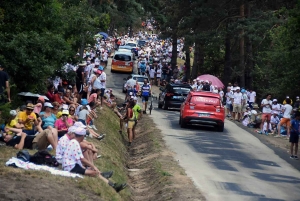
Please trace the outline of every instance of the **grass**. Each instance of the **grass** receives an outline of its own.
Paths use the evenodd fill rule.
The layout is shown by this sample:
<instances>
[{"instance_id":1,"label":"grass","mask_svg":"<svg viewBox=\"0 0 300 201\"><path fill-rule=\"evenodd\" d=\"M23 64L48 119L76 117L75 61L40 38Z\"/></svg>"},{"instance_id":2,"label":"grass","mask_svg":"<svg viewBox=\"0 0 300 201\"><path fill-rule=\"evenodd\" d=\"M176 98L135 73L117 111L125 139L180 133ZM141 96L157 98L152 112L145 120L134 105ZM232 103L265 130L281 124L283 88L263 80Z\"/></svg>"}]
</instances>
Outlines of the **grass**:
<instances>
[{"instance_id":1,"label":"grass","mask_svg":"<svg viewBox=\"0 0 300 201\"><path fill-rule=\"evenodd\" d=\"M114 174L111 180L115 182L124 182L128 181L126 169L124 165L127 158L126 154L127 152L123 142L123 138L119 133L119 123L118 118L109 108L105 107L100 112L99 117L95 122L95 124L98 129L98 133L106 133L106 138L101 142L95 139L88 138L87 140L93 142L98 149L102 157L94 161L100 171L114 170ZM128 188L122 191L118 195L110 186L99 179L85 176L83 179L78 178L76 179L52 175L50 173L41 171L32 171L9 167L5 167L5 162L10 158L15 156L18 151L12 148L13 147L0 146L0 176L10 175L15 174L16 176L21 175L25 175L29 177L37 179L45 180L53 182L53 184L64 185L70 186L70 184L74 185L74 188L79 188L99 196L99 200L112 200L116 201L125 200L130 200L131 194ZM78 200L87 200L88 198L83 194L78 194ZM30 154L36 153L34 150L29 150ZM26 188L24 188L25 192Z\"/></svg>"}]
</instances>

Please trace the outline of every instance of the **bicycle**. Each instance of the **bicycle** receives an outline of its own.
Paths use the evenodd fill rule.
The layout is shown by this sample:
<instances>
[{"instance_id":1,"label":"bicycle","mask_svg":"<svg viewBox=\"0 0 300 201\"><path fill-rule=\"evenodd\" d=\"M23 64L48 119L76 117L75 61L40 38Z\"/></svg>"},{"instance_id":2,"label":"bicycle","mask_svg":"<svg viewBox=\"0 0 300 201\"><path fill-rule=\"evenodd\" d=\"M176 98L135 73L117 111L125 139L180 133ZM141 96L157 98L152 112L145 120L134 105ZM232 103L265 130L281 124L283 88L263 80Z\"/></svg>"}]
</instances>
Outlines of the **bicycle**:
<instances>
[{"instance_id":1,"label":"bicycle","mask_svg":"<svg viewBox=\"0 0 300 201\"><path fill-rule=\"evenodd\" d=\"M153 99L157 100L158 98L152 94L151 95L150 100L150 104L149 108L150 114L151 116L151 112L153 108Z\"/></svg>"}]
</instances>

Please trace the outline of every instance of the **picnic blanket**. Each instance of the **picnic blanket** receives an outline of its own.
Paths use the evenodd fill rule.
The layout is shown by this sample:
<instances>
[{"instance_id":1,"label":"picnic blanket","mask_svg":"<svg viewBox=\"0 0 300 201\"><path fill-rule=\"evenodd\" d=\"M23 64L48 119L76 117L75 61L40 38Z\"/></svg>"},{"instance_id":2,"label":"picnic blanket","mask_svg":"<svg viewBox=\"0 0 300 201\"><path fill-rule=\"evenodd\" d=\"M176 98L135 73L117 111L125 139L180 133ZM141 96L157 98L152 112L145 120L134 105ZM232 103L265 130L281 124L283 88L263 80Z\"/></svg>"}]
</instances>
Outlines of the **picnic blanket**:
<instances>
[{"instance_id":1,"label":"picnic blanket","mask_svg":"<svg viewBox=\"0 0 300 201\"><path fill-rule=\"evenodd\" d=\"M56 175L68 177L77 178L75 177L83 178L83 176L78 174L68 172L68 171L59 170L53 167L51 167L43 165L37 165L33 163L29 162L25 162L21 160L20 160L17 158L13 157L6 162L6 166L15 166L24 169L29 170L42 170L50 172L51 174Z\"/></svg>"}]
</instances>

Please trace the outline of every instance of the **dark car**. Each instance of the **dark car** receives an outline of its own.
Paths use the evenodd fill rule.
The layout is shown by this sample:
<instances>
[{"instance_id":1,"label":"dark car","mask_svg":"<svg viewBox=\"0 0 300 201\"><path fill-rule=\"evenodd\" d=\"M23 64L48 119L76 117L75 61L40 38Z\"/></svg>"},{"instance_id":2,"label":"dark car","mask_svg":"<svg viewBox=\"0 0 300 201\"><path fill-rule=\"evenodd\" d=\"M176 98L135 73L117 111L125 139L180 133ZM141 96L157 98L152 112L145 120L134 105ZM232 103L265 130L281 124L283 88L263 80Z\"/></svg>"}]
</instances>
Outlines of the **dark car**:
<instances>
[{"instance_id":1,"label":"dark car","mask_svg":"<svg viewBox=\"0 0 300 201\"><path fill-rule=\"evenodd\" d=\"M145 40L139 40L138 42L138 46L141 47L146 46L144 45L148 42Z\"/></svg>"},{"instance_id":2,"label":"dark car","mask_svg":"<svg viewBox=\"0 0 300 201\"><path fill-rule=\"evenodd\" d=\"M166 110L170 107L175 108L180 108L181 105L184 101L187 95L188 95L192 88L191 87L189 84L167 84L165 88L160 88L161 92L159 95L158 103L158 107Z\"/></svg>"}]
</instances>

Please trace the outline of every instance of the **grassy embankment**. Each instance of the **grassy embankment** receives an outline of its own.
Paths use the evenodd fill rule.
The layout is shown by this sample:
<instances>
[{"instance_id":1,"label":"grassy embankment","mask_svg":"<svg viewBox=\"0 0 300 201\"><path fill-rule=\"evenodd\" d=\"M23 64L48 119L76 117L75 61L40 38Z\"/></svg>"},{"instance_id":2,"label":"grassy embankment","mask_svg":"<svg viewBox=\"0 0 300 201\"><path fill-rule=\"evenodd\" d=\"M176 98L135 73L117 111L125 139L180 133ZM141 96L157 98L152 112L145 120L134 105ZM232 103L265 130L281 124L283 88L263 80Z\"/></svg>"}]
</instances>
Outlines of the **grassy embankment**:
<instances>
[{"instance_id":1,"label":"grassy embankment","mask_svg":"<svg viewBox=\"0 0 300 201\"><path fill-rule=\"evenodd\" d=\"M122 191L118 194L110 187L98 178L85 177L82 179L77 178L75 179L52 175L47 172L20 169L5 166L5 162L11 157L16 156L17 150L10 147L0 146L0 178L12 178L16 182L22 182L26 183L30 180L33 185L30 186L22 185L22 191L26 192L26 188L34 188L45 183L49 183L54 192L57 185L59 189L64 189L69 190L80 195L73 196L78 200L89 200L92 198L87 195L99 196L99 200L129 200L131 196L130 190L128 188ZM127 151L125 145L124 147L123 139L118 132L118 118L111 110L106 107L104 107L95 123L99 133L106 133L106 137L102 142L95 139L88 138L87 140L94 143L102 156L100 159L94 160L96 165L100 171L114 170L114 174L112 178L113 182L123 182L128 180L125 165ZM2 194L11 193L12 189L7 187L7 189L2 187ZM37 194L29 197L37 200L41 198ZM36 151L30 150L31 155ZM26 195L22 195L24 199L26 201ZM50 191L49 195L55 193ZM43 196L47 198L47 194Z\"/></svg>"}]
</instances>

